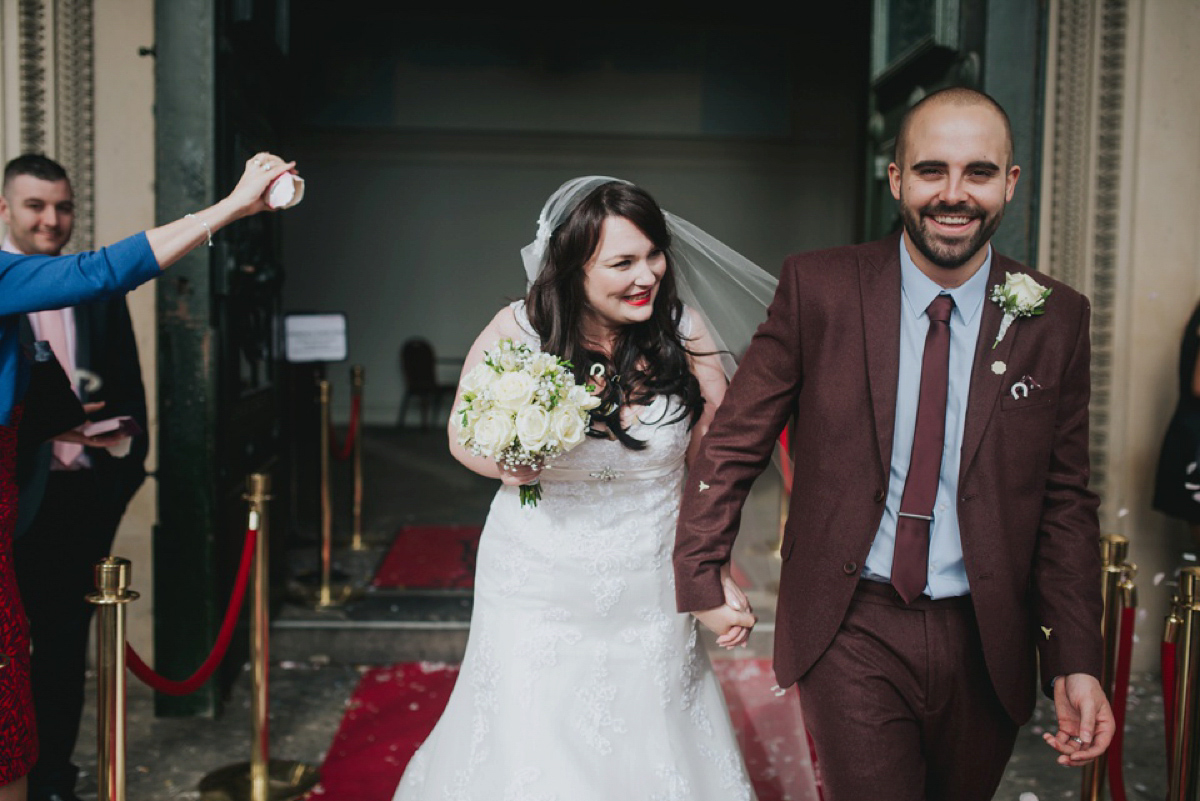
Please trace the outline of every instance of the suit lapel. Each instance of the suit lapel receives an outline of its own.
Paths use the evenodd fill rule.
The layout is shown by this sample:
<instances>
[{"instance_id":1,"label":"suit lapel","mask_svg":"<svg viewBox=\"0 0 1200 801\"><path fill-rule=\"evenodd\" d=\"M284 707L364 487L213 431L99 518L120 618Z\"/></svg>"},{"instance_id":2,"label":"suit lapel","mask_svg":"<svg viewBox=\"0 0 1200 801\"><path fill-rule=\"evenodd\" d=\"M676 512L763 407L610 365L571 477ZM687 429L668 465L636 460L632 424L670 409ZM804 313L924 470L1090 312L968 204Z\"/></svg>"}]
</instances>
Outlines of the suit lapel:
<instances>
[{"instance_id":1,"label":"suit lapel","mask_svg":"<svg viewBox=\"0 0 1200 801\"><path fill-rule=\"evenodd\" d=\"M1000 362L1007 365L1015 343L1022 329L1020 321L1014 321L1001 342L993 349L1003 316L1000 306L991 300L992 289L1005 281L1005 266L1014 266L998 254L994 254L987 286L972 370L961 453L959 481L961 485L973 460L1004 387L1013 381L1004 370L998 373L993 370L993 364Z\"/></svg>"},{"instance_id":2,"label":"suit lapel","mask_svg":"<svg viewBox=\"0 0 1200 801\"><path fill-rule=\"evenodd\" d=\"M28 314L21 314L19 317L19 342L32 352L35 336L29 318Z\"/></svg>"},{"instance_id":3,"label":"suit lapel","mask_svg":"<svg viewBox=\"0 0 1200 801\"><path fill-rule=\"evenodd\" d=\"M898 376L901 291L898 236L892 236L880 242L878 246L860 256L859 271L869 388L874 415L880 460L884 476L889 475L894 431Z\"/></svg>"}]
</instances>

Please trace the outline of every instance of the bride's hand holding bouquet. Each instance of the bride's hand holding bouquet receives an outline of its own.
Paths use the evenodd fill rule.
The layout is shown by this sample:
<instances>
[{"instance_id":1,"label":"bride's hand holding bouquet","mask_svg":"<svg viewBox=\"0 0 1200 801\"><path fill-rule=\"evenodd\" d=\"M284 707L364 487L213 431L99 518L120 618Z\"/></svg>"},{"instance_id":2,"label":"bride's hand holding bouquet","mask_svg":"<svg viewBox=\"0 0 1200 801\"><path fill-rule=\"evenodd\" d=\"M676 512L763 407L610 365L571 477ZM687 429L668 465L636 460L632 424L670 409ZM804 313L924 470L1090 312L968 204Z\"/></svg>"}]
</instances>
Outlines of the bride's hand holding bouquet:
<instances>
[{"instance_id":1,"label":"bride's hand holding bouquet","mask_svg":"<svg viewBox=\"0 0 1200 801\"><path fill-rule=\"evenodd\" d=\"M584 441L589 423L587 413L601 402L591 394L592 386L576 384L570 363L509 339L501 339L461 381L461 403L455 411L459 443L476 455L493 459L499 467L503 483L520 485L521 506L535 506L542 495L538 477L545 462L575 447Z\"/></svg>"}]
</instances>

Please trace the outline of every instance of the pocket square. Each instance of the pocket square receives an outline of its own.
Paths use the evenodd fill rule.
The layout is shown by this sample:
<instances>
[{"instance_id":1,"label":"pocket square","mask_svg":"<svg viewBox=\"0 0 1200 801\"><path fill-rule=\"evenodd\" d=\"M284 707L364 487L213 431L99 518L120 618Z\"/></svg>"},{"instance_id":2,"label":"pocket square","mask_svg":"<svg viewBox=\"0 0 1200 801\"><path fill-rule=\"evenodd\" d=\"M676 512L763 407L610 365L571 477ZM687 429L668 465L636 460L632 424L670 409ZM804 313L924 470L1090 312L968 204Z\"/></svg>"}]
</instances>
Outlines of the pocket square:
<instances>
[{"instance_id":1,"label":"pocket square","mask_svg":"<svg viewBox=\"0 0 1200 801\"><path fill-rule=\"evenodd\" d=\"M1023 375L1020 380L1012 385L1010 389L1011 396L1015 399L1019 399L1023 397L1029 397L1030 395L1043 389L1042 385L1029 375Z\"/></svg>"}]
</instances>

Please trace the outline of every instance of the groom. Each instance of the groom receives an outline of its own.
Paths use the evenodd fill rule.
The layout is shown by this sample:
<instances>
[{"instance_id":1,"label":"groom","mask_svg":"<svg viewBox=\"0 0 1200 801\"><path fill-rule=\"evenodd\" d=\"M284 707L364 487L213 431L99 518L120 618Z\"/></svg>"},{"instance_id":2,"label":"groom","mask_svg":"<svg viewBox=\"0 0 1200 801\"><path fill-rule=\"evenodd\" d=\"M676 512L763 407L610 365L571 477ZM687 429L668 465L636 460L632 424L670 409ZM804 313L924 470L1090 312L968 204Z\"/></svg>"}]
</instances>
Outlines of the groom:
<instances>
[{"instance_id":1,"label":"groom","mask_svg":"<svg viewBox=\"0 0 1200 801\"><path fill-rule=\"evenodd\" d=\"M1098 680L1101 658L1097 497L1088 490L1089 303L1082 295L993 251L989 244L1018 181L1007 115L993 99L973 90L956 87L929 95L909 111L901 125L888 178L902 215L903 232L878 242L794 256L785 263L774 302L739 367L687 479L674 552L678 604L720 634L749 623L745 614L724 605L719 572L729 558L747 491L766 464L783 425L794 416L795 476L783 546L774 664L780 686L797 685L824 779L825 801L861 801L887 791L888 799L991 799L1012 750L1018 727L1031 717L1038 682L1054 698L1058 728L1044 737L1063 765L1083 765L1102 753L1113 735L1113 717ZM1008 309L992 298L996 287L1009 288ZM1004 330L1005 311L1023 312Z\"/></svg>"}]
</instances>

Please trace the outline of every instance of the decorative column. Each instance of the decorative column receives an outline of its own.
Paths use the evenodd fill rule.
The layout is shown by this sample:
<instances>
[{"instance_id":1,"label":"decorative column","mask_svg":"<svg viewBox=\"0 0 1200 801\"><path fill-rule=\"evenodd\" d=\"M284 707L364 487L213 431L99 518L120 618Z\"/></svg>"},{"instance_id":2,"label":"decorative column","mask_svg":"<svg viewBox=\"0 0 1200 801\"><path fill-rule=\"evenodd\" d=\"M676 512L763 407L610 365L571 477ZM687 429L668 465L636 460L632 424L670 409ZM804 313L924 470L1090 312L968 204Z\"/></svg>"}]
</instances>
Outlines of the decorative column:
<instances>
[{"instance_id":1,"label":"decorative column","mask_svg":"<svg viewBox=\"0 0 1200 801\"><path fill-rule=\"evenodd\" d=\"M0 0L0 132L0 159L4 162L24 152L40 152L61 163L69 173L75 195L76 215L74 232L70 246L72 250L88 250L94 246L94 53L92 0Z\"/></svg>"}]
</instances>

